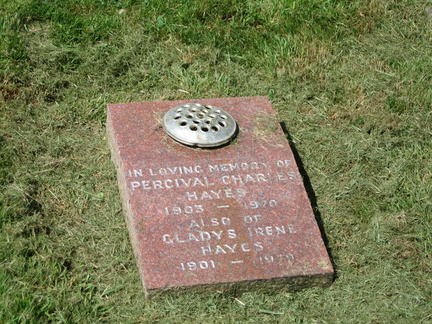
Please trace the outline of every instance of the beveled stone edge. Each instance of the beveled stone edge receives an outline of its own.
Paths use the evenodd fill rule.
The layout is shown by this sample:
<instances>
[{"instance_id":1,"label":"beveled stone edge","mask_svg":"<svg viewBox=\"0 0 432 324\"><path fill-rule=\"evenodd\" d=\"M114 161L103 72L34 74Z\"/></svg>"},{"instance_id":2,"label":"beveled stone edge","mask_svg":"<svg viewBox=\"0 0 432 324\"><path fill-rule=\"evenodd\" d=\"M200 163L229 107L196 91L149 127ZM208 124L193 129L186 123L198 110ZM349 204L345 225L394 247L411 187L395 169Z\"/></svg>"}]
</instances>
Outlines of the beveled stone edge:
<instances>
[{"instance_id":1,"label":"beveled stone edge","mask_svg":"<svg viewBox=\"0 0 432 324\"><path fill-rule=\"evenodd\" d=\"M320 287L324 288L329 287L333 283L335 274L333 270L327 273L320 273L308 275L304 275L289 277L281 277L266 279L247 280L221 283L212 283L187 286L161 288L147 289L144 287L146 298L155 298L160 297L168 293L179 295L186 293L191 293L200 294L212 292L226 293L228 294L232 293L239 294L256 291L263 293L293 292L314 287Z\"/></svg>"},{"instance_id":2,"label":"beveled stone edge","mask_svg":"<svg viewBox=\"0 0 432 324\"><path fill-rule=\"evenodd\" d=\"M117 104L107 104L107 114L106 131L108 143L110 148L111 158L116 170L118 187L122 207L122 211L126 224L128 232L128 236L131 243L135 261L137 266L141 284L143 285L145 294L147 296L145 285L145 277L141 267L142 259L136 234L132 222L131 217L133 213L130 204L130 198L126 189L127 187L125 183L124 170L122 160L119 153L119 147L116 140L115 132L112 126L112 119L109 118L110 111L110 107Z\"/></svg>"}]
</instances>

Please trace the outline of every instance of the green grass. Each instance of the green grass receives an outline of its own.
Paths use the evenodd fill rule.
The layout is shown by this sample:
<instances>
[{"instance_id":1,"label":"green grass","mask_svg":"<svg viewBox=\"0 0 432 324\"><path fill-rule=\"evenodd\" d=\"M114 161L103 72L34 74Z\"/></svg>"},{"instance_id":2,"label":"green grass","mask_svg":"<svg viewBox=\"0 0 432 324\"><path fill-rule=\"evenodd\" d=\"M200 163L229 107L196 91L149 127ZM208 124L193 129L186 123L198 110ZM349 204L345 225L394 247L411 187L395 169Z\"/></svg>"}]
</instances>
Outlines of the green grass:
<instances>
[{"instance_id":1,"label":"green grass","mask_svg":"<svg viewBox=\"0 0 432 324\"><path fill-rule=\"evenodd\" d=\"M137 1L43 0L0 0L0 223L0 323L155 323L235 323L239 322L360 323L427 323L432 321L432 140L432 24L425 9L432 7L432 1L264 0ZM252 292L237 296L220 293L169 295L148 301L144 299L121 208L115 174L105 137L106 103L184 99L267 95L288 129L317 197L317 204L338 277L330 288L268 294Z\"/></svg>"}]
</instances>

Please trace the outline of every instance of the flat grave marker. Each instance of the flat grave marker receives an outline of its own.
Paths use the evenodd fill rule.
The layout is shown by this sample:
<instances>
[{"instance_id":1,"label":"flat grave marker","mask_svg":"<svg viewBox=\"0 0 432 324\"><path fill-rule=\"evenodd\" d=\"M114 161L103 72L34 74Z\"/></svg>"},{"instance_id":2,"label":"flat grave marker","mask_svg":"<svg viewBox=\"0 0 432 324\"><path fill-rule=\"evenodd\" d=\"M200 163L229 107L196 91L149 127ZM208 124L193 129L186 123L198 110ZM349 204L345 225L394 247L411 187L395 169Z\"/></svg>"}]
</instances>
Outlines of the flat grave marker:
<instances>
[{"instance_id":1,"label":"flat grave marker","mask_svg":"<svg viewBox=\"0 0 432 324\"><path fill-rule=\"evenodd\" d=\"M223 290L228 289L250 290L254 288L277 289L296 289L318 285L325 286L332 282L334 272L292 152L267 97L244 97L211 99L112 104L108 105L107 130L113 160L117 168L119 185L129 232L145 292L149 295L171 290L190 289L200 290L213 289ZM237 121L239 132L233 141L219 148L209 149L188 147L177 142L167 135L162 126L163 115L170 109L188 103L197 103L218 107L228 112Z\"/></svg>"}]
</instances>

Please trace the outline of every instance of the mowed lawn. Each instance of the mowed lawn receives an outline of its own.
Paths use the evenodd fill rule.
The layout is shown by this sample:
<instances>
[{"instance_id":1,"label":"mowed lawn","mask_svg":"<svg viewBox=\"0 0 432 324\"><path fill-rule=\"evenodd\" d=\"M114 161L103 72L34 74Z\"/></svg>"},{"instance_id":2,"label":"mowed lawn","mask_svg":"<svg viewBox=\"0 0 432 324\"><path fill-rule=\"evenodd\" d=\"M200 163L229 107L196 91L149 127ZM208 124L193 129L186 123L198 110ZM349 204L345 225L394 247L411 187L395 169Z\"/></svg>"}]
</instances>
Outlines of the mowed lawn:
<instances>
[{"instance_id":1,"label":"mowed lawn","mask_svg":"<svg viewBox=\"0 0 432 324\"><path fill-rule=\"evenodd\" d=\"M0 323L432 323L432 2L427 0L91 0L0 0ZM105 134L106 108L107 103L230 97L238 96L268 96L289 133L291 144L297 151L316 199L316 214L322 222L328 248L336 270L336 278L330 288L311 288L300 291L248 292L241 295L216 291L202 294L169 294L149 300L145 300L124 219L115 174Z\"/></svg>"}]
</instances>

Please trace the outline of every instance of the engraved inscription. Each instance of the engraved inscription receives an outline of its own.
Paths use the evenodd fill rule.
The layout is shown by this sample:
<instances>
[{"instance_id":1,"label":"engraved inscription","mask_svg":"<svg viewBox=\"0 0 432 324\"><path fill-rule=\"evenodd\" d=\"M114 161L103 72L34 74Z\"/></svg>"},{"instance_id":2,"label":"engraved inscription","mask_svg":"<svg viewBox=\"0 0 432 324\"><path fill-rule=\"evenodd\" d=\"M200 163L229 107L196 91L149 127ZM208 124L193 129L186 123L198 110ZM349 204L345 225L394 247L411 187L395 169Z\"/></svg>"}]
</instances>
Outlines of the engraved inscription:
<instances>
[{"instance_id":1,"label":"engraved inscription","mask_svg":"<svg viewBox=\"0 0 432 324\"><path fill-rule=\"evenodd\" d=\"M267 162L243 162L239 163L233 163L219 164L209 165L208 167L208 171L211 172L220 172L218 173L225 172L242 171L257 170L261 170L267 168L268 164Z\"/></svg>"},{"instance_id":2,"label":"engraved inscription","mask_svg":"<svg viewBox=\"0 0 432 324\"><path fill-rule=\"evenodd\" d=\"M181 188L202 187L214 186L214 183L210 182L207 177L198 178L197 176L193 178L181 178L158 180L153 180L131 181L130 183L132 190L140 189L142 190L165 189Z\"/></svg>"},{"instance_id":3,"label":"engraved inscription","mask_svg":"<svg viewBox=\"0 0 432 324\"><path fill-rule=\"evenodd\" d=\"M202 246L201 249L203 255L211 255L224 254L244 252L261 251L264 249L264 248L261 242L254 242L252 243L237 243L229 245L230 244L225 244L212 246L210 245Z\"/></svg>"},{"instance_id":4,"label":"engraved inscription","mask_svg":"<svg viewBox=\"0 0 432 324\"><path fill-rule=\"evenodd\" d=\"M267 175L263 174L246 174L244 175L238 175L222 176L221 179L223 183L229 185L233 184L237 185L242 184L255 183L268 182L271 177L268 173Z\"/></svg>"},{"instance_id":5,"label":"engraved inscription","mask_svg":"<svg viewBox=\"0 0 432 324\"><path fill-rule=\"evenodd\" d=\"M193 214L197 214L205 212L202 205L191 205L193 206L176 207L166 207L164 208L166 216L167 215L179 215L186 214L186 215Z\"/></svg>"},{"instance_id":6,"label":"engraved inscription","mask_svg":"<svg viewBox=\"0 0 432 324\"><path fill-rule=\"evenodd\" d=\"M236 189L227 189L219 190L201 191L200 192L194 191L190 192L188 191L186 192L186 196L188 201L196 201L209 200L229 198L241 198L247 195L247 191L243 189L238 188Z\"/></svg>"},{"instance_id":7,"label":"engraved inscription","mask_svg":"<svg viewBox=\"0 0 432 324\"><path fill-rule=\"evenodd\" d=\"M197 220L191 220L189 227L188 226L189 229L196 228L210 227L223 225L227 226L231 224L231 219L227 217L220 217L222 218L217 218L203 219L201 218Z\"/></svg>"},{"instance_id":8,"label":"engraved inscription","mask_svg":"<svg viewBox=\"0 0 432 324\"><path fill-rule=\"evenodd\" d=\"M169 244L179 243L200 242L204 242L212 240L233 239L237 237L236 233L234 229L227 229L229 230L211 231L200 231L196 233L192 232L184 233L177 233L165 234L161 237L163 242Z\"/></svg>"},{"instance_id":9,"label":"engraved inscription","mask_svg":"<svg viewBox=\"0 0 432 324\"><path fill-rule=\"evenodd\" d=\"M277 207L278 203L277 200L271 199L272 200L264 201L254 201L244 202L244 207L245 209L249 209L268 208L268 207L272 208Z\"/></svg>"},{"instance_id":10,"label":"engraved inscription","mask_svg":"<svg viewBox=\"0 0 432 324\"><path fill-rule=\"evenodd\" d=\"M193 271L200 270L204 270L213 269L217 266L215 266L215 262L213 260L209 260L209 261L188 262L181 262L180 264L181 270L185 271L186 270Z\"/></svg>"},{"instance_id":11,"label":"engraved inscription","mask_svg":"<svg viewBox=\"0 0 432 324\"><path fill-rule=\"evenodd\" d=\"M286 234L293 234L297 233L292 225L280 225L276 226L269 226L259 227L247 228L249 236L251 237L256 236L268 236Z\"/></svg>"},{"instance_id":12,"label":"engraved inscription","mask_svg":"<svg viewBox=\"0 0 432 324\"><path fill-rule=\"evenodd\" d=\"M295 256L287 251L286 253L272 253L272 241L282 235L297 235L298 231L295 225L290 223L274 224L270 214L273 209L277 209L281 204L279 197L269 197L274 199L261 199L256 195L275 182L292 183L297 180L296 173L291 170L292 160L276 160L272 161L263 161L220 163L205 165L175 166L142 168L128 170L130 191L139 194L153 190L178 190L178 198L186 203L173 202L172 206L161 206L165 215L181 219L181 224L171 231L160 234L160 240L167 246L178 246L191 251L191 255L200 255L202 259L182 260L178 265L178 269L185 272L208 271L216 269L219 264L227 263L233 266L240 267L247 263L267 267L278 265L291 265L295 260ZM230 256L230 260L224 260Z\"/></svg>"},{"instance_id":13,"label":"engraved inscription","mask_svg":"<svg viewBox=\"0 0 432 324\"><path fill-rule=\"evenodd\" d=\"M279 160L271 162L249 162L218 164L203 166L199 165L189 166L179 166L159 168L150 168L146 171L142 169L136 169L128 170L128 177L135 179L129 182L131 190L153 190L182 188L207 187L211 187L217 184L210 180L208 176L201 176L202 174L215 175L219 175L219 184L235 186L242 185L267 183L275 181L292 181L296 179L296 173L291 171L279 171L284 168L288 168L291 164L290 160ZM277 169L278 171L268 172L272 167Z\"/></svg>"},{"instance_id":14,"label":"engraved inscription","mask_svg":"<svg viewBox=\"0 0 432 324\"><path fill-rule=\"evenodd\" d=\"M274 255L268 254L261 256L258 257L259 262L263 264L270 263L284 263L282 262L290 263L294 262L294 255L290 253L286 253L288 254L278 254Z\"/></svg>"}]
</instances>

